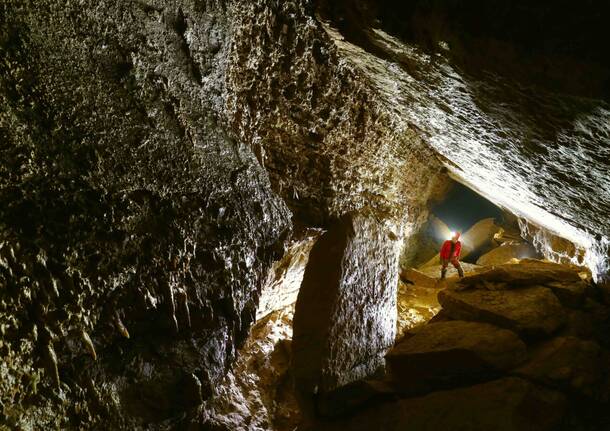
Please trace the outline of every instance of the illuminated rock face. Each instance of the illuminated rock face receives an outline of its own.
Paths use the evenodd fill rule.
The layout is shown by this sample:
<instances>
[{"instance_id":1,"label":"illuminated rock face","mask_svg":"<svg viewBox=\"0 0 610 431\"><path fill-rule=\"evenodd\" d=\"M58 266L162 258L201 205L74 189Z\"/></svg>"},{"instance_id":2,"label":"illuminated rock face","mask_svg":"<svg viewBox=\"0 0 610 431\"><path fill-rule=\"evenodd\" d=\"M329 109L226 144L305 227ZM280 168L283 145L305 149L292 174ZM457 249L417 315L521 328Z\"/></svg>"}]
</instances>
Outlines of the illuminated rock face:
<instances>
[{"instance_id":1,"label":"illuminated rock face","mask_svg":"<svg viewBox=\"0 0 610 431\"><path fill-rule=\"evenodd\" d=\"M305 398L328 391L374 374L382 366L385 353L394 343L396 327L396 292L398 280L396 271L399 245L395 234L368 215L348 215L339 222L333 224L313 247L296 305L294 323L293 358L297 387Z\"/></svg>"},{"instance_id":2,"label":"illuminated rock face","mask_svg":"<svg viewBox=\"0 0 610 431\"><path fill-rule=\"evenodd\" d=\"M392 0L377 2L346 1L324 2L329 24L328 31L346 62L357 68L380 93L388 112L415 125L425 133L428 142L444 159L451 174L491 200L542 227L537 245L545 255L558 259L546 237L554 235L565 238L584 250L583 260L597 279L607 273L610 239L608 173L610 166L610 92L608 87L610 68L607 57L602 56L601 17L595 7L582 8L576 4L546 8L545 3L528 5L507 0L492 4L477 0L466 9L451 1L402 3ZM583 36L577 43L570 37L574 30ZM546 25L551 22L562 22L559 26Z\"/></svg>"},{"instance_id":3,"label":"illuminated rock face","mask_svg":"<svg viewBox=\"0 0 610 431\"><path fill-rule=\"evenodd\" d=\"M370 373L393 338L394 318L390 309L396 285L397 242L417 231L428 220L428 203L444 191L447 179L441 168L527 220L524 226L538 226L537 241L543 248L550 228L587 251L569 250L598 275L603 272L608 244L607 141L608 107L600 101L605 64L592 74L591 59L585 61L583 88L570 86L568 70L538 92L515 84L499 72L472 74L481 64L466 55L472 45L480 47L485 36L465 40L440 33L422 50L422 34L405 35L399 23L434 23L386 2L334 2L329 12L324 2L255 0L99 1L66 2L43 0L29 3L10 2L0 5L0 321L2 327L0 381L2 416L11 426L37 429L79 427L130 429L152 423L167 428L207 421L206 411L195 407L208 399L233 362L256 316L287 302L273 297L258 307L260 291L278 266L293 225L326 229L347 213L368 215L343 251L349 264L345 274L364 275L335 285L336 312L327 317L335 331L328 348L330 387ZM365 337L363 322L370 322L379 338ZM588 96L587 100L557 95L555 89ZM370 297L355 296L362 283ZM386 236L385 227L394 225L396 233Z\"/></svg>"}]
</instances>

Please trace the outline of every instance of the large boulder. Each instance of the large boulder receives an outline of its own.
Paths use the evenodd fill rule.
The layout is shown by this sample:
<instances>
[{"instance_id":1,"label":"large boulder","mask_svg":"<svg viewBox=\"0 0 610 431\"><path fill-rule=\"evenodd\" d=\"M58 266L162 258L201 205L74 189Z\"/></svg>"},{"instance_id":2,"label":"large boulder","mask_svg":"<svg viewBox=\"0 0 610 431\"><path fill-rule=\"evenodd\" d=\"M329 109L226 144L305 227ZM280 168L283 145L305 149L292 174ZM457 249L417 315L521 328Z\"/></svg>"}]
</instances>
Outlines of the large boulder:
<instances>
[{"instance_id":1,"label":"large boulder","mask_svg":"<svg viewBox=\"0 0 610 431\"><path fill-rule=\"evenodd\" d=\"M589 284L581 279L577 281L557 281L548 283L544 285L550 288L564 306L573 307L578 307L582 306L587 296L587 294L591 289Z\"/></svg>"},{"instance_id":2,"label":"large boulder","mask_svg":"<svg viewBox=\"0 0 610 431\"><path fill-rule=\"evenodd\" d=\"M431 288L438 287L438 281L436 277L430 275L413 268L409 268L401 271L400 276L402 281L408 284L412 284L424 287Z\"/></svg>"},{"instance_id":3,"label":"large boulder","mask_svg":"<svg viewBox=\"0 0 610 431\"><path fill-rule=\"evenodd\" d=\"M543 344L534 350L531 360L516 371L517 375L548 385L555 385L565 390L572 390L590 396L595 395L596 389L602 379L602 362L601 349L597 343L590 340L586 341L573 337L557 337Z\"/></svg>"},{"instance_id":4,"label":"large boulder","mask_svg":"<svg viewBox=\"0 0 610 431\"><path fill-rule=\"evenodd\" d=\"M397 339L402 338L406 332L427 322L435 316L441 308L437 298L438 288L426 287L399 282L397 301L397 331L396 335Z\"/></svg>"},{"instance_id":5,"label":"large boulder","mask_svg":"<svg viewBox=\"0 0 610 431\"><path fill-rule=\"evenodd\" d=\"M372 374L383 365L385 352L394 344L396 327L396 312L397 264L399 251L397 237L375 219L362 214L345 216L330 226L312 248L296 304L294 319L293 362L297 386L305 400L314 393L327 392Z\"/></svg>"},{"instance_id":6,"label":"large boulder","mask_svg":"<svg viewBox=\"0 0 610 431\"><path fill-rule=\"evenodd\" d=\"M514 259L520 259L525 258L538 257L539 255L535 248L526 242L518 241L508 241L484 254L476 261L477 265L485 266L498 265L507 263Z\"/></svg>"},{"instance_id":7,"label":"large boulder","mask_svg":"<svg viewBox=\"0 0 610 431\"><path fill-rule=\"evenodd\" d=\"M421 397L411 398L375 406L347 419L327 424L318 424L307 430L326 431L402 431L406 430L421 431L455 430L472 431L555 431L561 425L567 405L566 399L563 394L544 388L519 378L505 378L469 387L437 392Z\"/></svg>"},{"instance_id":8,"label":"large boulder","mask_svg":"<svg viewBox=\"0 0 610 431\"><path fill-rule=\"evenodd\" d=\"M496 370L507 370L515 367L526 360L526 346L514 332L484 323L460 321L448 321L425 325L413 336L401 342L390 351L386 357L392 378L398 387L416 390L428 387L441 387L488 377Z\"/></svg>"},{"instance_id":9,"label":"large boulder","mask_svg":"<svg viewBox=\"0 0 610 431\"><path fill-rule=\"evenodd\" d=\"M532 260L528 260L517 265L509 264L495 266L490 269L465 278L459 282L462 286L469 286L488 287L492 284L502 285L506 287L515 287L531 285L538 285L556 282L568 283L569 282L576 283L582 281L577 268L569 266L547 262Z\"/></svg>"},{"instance_id":10,"label":"large boulder","mask_svg":"<svg viewBox=\"0 0 610 431\"><path fill-rule=\"evenodd\" d=\"M529 336L548 335L557 330L566 321L566 314L558 299L548 288L538 286L514 290L493 290L475 289L460 291L446 289L439 292L438 299L445 312L450 318L486 322L522 333Z\"/></svg>"}]
</instances>

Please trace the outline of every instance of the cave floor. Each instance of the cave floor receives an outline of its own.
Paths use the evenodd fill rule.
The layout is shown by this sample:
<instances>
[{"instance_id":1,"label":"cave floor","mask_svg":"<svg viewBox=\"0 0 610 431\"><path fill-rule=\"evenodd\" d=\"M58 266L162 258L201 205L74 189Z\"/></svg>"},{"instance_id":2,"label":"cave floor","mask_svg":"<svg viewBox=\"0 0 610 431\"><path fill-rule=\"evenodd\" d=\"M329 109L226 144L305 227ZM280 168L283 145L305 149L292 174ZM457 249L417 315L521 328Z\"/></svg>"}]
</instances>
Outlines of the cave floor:
<instances>
[{"instance_id":1,"label":"cave floor","mask_svg":"<svg viewBox=\"0 0 610 431\"><path fill-rule=\"evenodd\" d=\"M398 300L399 318L397 344L386 356L385 378L356 382L333 396L319 397L320 409L328 415L301 429L314 430L432 430L444 429L477 430L610 430L610 417L607 412L610 399L610 340L607 335L610 311L582 268L529 259L517 263L474 268L463 278L449 277L445 283L413 269L402 272Z\"/></svg>"}]
</instances>

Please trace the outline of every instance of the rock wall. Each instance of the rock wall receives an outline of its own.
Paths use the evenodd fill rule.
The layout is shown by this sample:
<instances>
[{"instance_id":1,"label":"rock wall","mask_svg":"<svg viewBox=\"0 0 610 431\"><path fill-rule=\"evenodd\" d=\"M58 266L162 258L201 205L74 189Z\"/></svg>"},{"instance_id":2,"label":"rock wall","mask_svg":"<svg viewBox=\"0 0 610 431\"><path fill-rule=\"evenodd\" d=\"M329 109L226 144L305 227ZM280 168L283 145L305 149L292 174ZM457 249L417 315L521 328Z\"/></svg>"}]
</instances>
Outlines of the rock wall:
<instances>
[{"instance_id":1,"label":"rock wall","mask_svg":"<svg viewBox=\"0 0 610 431\"><path fill-rule=\"evenodd\" d=\"M353 66L343 60L326 28L317 17L312 1L271 1L257 0L237 3L234 41L229 64L227 83L231 90L228 106L232 124L244 141L251 142L259 160L269 173L274 188L284 199L299 219L312 225L322 225L347 212L368 207L381 217L419 225L426 221L422 216L429 196L438 185L440 164L414 128L390 115L381 102L380 95L369 80Z\"/></svg>"},{"instance_id":2,"label":"rock wall","mask_svg":"<svg viewBox=\"0 0 610 431\"><path fill-rule=\"evenodd\" d=\"M272 191L266 174L244 141L234 136L222 115L226 91L224 78L231 36L230 16L224 1L145 2L89 1L74 2L28 1L0 3L0 325L3 334L0 343L0 422L22 429L59 429L101 427L108 429L131 429L142 424L172 424L209 394L230 365L254 318L258 293L273 259L281 257L283 241L290 229L290 212Z\"/></svg>"},{"instance_id":3,"label":"rock wall","mask_svg":"<svg viewBox=\"0 0 610 431\"><path fill-rule=\"evenodd\" d=\"M397 234L367 214L348 215L332 226L317 242L312 249L295 308L293 348L293 365L297 389L300 393L305 410L311 409L316 396L373 374L383 366L385 352L394 342L396 327L397 270L399 245Z\"/></svg>"},{"instance_id":4,"label":"rock wall","mask_svg":"<svg viewBox=\"0 0 610 431\"><path fill-rule=\"evenodd\" d=\"M155 0L58 2L53 0L15 2L8 0L0 4L0 308L2 354L0 396L2 420L14 427L33 428L109 427L128 428L154 423L167 428L189 419L191 408L212 395L213 389L231 363L254 318L261 286L273 261L280 258L291 227L289 206L299 223L324 227L345 212L369 206L377 218L414 228L425 220L427 195L437 181L438 163L414 129L392 120L377 104L377 94L353 68L342 62L309 1L159 1Z\"/></svg>"}]
</instances>

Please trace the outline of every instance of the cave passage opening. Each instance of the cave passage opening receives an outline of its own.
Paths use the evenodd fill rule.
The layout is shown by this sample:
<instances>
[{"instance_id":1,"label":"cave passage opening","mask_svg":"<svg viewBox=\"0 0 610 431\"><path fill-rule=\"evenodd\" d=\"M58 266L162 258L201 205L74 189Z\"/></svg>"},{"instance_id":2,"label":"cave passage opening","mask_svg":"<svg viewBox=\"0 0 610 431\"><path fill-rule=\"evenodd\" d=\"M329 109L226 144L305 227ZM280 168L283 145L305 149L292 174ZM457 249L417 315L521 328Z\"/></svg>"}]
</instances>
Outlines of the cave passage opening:
<instances>
[{"instance_id":1,"label":"cave passage opening","mask_svg":"<svg viewBox=\"0 0 610 431\"><path fill-rule=\"evenodd\" d=\"M502 209L462 184L457 182L453 182L452 186L444 199L436 204L432 205L431 212L437 217L445 222L451 231L456 231L465 232L471 227L479 221L486 218L494 218L501 220L506 218L505 213Z\"/></svg>"},{"instance_id":2,"label":"cave passage opening","mask_svg":"<svg viewBox=\"0 0 610 431\"><path fill-rule=\"evenodd\" d=\"M492 202L467 186L452 179L448 190L441 199L430 203L428 219L417 233L406 239L400 263L401 271L410 268L416 268L432 275L439 265L438 254L443 242L451 238L453 232L460 231L463 248L461 260L467 264L480 266L484 265L506 263L504 260L530 258L540 258L539 254L528 240L522 237L517 216ZM493 250L502 246L501 252ZM492 256L482 257L492 252Z\"/></svg>"}]
</instances>

